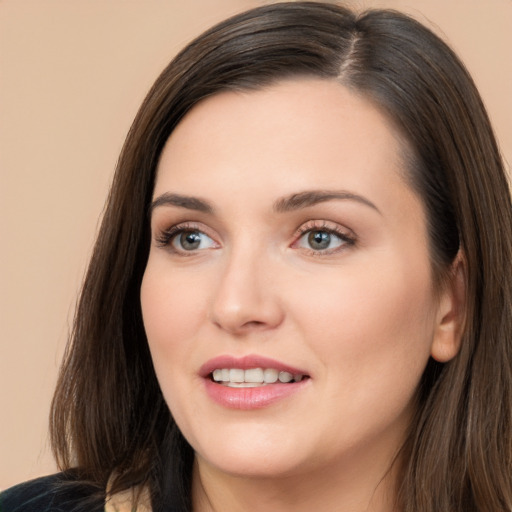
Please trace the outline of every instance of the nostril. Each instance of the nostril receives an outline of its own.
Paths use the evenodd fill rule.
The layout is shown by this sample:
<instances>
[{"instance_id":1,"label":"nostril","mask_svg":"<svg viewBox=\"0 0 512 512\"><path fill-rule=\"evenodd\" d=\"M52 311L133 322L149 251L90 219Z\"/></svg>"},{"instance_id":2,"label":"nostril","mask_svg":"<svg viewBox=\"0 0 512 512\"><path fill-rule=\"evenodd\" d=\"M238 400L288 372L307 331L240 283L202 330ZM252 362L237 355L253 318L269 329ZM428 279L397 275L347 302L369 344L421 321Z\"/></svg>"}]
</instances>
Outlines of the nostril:
<instances>
[{"instance_id":1,"label":"nostril","mask_svg":"<svg viewBox=\"0 0 512 512\"><path fill-rule=\"evenodd\" d=\"M257 328L265 325L265 323L260 321L250 321L248 322L244 323L242 327L253 328Z\"/></svg>"}]
</instances>

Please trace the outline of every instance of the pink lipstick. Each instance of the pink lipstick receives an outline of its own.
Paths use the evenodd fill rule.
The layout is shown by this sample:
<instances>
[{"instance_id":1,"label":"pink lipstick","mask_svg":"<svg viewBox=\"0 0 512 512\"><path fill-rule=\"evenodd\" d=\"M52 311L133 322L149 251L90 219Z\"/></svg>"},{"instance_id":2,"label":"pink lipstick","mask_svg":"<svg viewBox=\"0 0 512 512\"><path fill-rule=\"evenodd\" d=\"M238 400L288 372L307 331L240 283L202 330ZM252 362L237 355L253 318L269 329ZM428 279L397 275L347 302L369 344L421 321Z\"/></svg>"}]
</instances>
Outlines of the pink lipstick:
<instances>
[{"instance_id":1,"label":"pink lipstick","mask_svg":"<svg viewBox=\"0 0 512 512\"><path fill-rule=\"evenodd\" d=\"M266 407L299 391L309 384L310 376L306 371L263 356L250 355L239 358L227 355L223 355L210 360L201 367L199 374L204 379L206 391L209 397L223 407L246 410L255 409Z\"/></svg>"}]
</instances>

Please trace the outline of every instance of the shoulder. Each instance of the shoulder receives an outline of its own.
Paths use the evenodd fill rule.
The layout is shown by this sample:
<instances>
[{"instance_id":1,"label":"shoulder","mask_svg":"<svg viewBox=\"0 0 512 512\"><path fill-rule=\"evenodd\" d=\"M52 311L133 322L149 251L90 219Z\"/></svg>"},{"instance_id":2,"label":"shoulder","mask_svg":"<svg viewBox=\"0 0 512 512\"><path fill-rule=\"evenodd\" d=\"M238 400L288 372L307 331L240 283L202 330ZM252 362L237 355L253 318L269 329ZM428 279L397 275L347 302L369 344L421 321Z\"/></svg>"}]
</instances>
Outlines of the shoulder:
<instances>
[{"instance_id":1,"label":"shoulder","mask_svg":"<svg viewBox=\"0 0 512 512\"><path fill-rule=\"evenodd\" d=\"M98 505L98 498L94 499L92 488L80 484L74 481L72 473L60 473L40 478L19 484L4 491L0 495L0 512L71 512L85 510L89 512L102 512L104 508L104 501Z\"/></svg>"}]
</instances>

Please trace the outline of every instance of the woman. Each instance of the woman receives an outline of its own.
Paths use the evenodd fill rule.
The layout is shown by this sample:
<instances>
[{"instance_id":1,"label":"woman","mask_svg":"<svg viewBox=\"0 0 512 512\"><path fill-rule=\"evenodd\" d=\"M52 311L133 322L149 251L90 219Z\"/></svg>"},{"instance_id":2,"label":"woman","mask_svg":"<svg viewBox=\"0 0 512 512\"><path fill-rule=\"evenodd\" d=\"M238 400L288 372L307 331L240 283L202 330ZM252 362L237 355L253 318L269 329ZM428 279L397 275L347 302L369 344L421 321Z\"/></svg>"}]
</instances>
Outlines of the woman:
<instances>
[{"instance_id":1,"label":"woman","mask_svg":"<svg viewBox=\"0 0 512 512\"><path fill-rule=\"evenodd\" d=\"M64 473L6 491L2 510L102 510L104 505L113 510L253 510L492 511L512 509L511 462L511 203L507 180L487 115L469 75L450 49L422 25L396 12L370 11L359 15L333 4L300 2L269 5L234 17L208 31L182 51L157 80L138 113L123 150L77 312L74 330L54 399L51 422L53 447Z\"/></svg>"}]
</instances>

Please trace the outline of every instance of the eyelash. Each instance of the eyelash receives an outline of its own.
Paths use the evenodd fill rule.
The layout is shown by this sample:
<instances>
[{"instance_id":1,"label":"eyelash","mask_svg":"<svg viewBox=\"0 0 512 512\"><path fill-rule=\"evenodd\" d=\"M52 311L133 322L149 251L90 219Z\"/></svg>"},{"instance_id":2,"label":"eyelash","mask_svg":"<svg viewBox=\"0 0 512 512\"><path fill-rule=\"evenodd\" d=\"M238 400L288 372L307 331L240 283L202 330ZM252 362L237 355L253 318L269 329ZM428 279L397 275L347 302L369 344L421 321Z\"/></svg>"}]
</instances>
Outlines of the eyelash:
<instances>
[{"instance_id":1,"label":"eyelash","mask_svg":"<svg viewBox=\"0 0 512 512\"><path fill-rule=\"evenodd\" d=\"M313 232L323 232L337 237L343 242L340 246L333 249L319 250L308 248L303 248L309 255L323 256L333 254L356 244L357 240L354 235L350 235L345 231L336 226L331 225L325 221L320 221L312 220L302 225L295 233L292 246L296 245L302 238L305 234ZM181 223L164 230L156 235L155 240L158 247L166 247L174 253L185 256L193 255L196 251L188 251L176 249L172 244L173 239L178 235L188 232L198 232L204 234L213 240L213 238L206 233L203 228L193 223Z\"/></svg>"},{"instance_id":2,"label":"eyelash","mask_svg":"<svg viewBox=\"0 0 512 512\"><path fill-rule=\"evenodd\" d=\"M204 233L204 229L192 223L182 223L170 227L170 228L163 230L155 236L155 241L159 247L171 247L171 243L174 238L178 235L187 232L197 232ZM179 252L174 249L173 247L174 252Z\"/></svg>"},{"instance_id":3,"label":"eyelash","mask_svg":"<svg viewBox=\"0 0 512 512\"><path fill-rule=\"evenodd\" d=\"M330 234L328 235L333 235L340 239L343 243L342 245L333 249L319 250L304 248L310 255L319 256L324 256L334 254L347 248L355 245L357 241L355 235L347 233L347 230L342 230L339 226L333 225L326 221L322 221L312 220L302 225L296 232L294 245L298 243L304 235L313 232L322 232Z\"/></svg>"}]
</instances>

